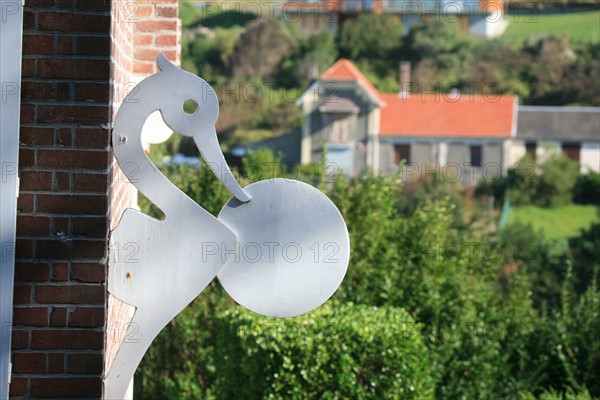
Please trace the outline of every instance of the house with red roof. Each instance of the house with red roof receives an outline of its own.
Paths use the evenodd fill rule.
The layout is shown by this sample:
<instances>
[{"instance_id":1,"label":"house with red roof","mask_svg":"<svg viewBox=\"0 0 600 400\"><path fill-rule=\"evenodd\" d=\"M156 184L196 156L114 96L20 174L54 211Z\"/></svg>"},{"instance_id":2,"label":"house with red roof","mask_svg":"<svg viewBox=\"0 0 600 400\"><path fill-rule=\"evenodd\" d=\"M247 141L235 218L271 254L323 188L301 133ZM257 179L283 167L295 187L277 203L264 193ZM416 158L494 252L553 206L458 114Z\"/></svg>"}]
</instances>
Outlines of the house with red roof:
<instances>
[{"instance_id":1,"label":"house with red roof","mask_svg":"<svg viewBox=\"0 0 600 400\"><path fill-rule=\"evenodd\" d=\"M361 14L368 13L396 15L401 21L407 34L413 26L419 23L429 21L443 21L456 23L461 31L472 35L489 38L494 38L502 35L508 24L506 18L508 2L503 0L356 0L287 0L278 4L285 20L295 24L301 33L308 35L325 30L336 32L339 26L345 21L356 17Z\"/></svg>"},{"instance_id":2,"label":"house with red roof","mask_svg":"<svg viewBox=\"0 0 600 400\"><path fill-rule=\"evenodd\" d=\"M435 93L420 94L400 93L380 93L350 61L341 59L323 73L320 79L299 100L304 116L301 144L301 162L306 163L318 161L326 150L327 161L334 164L350 176L356 176L367 167L377 173L391 174L397 171L401 161L407 163L405 170L417 174L426 174L436 171L466 183L478 181L484 175L489 178L503 174L509 166L507 161L508 149L516 135L517 119L517 98L511 95L482 95L454 93L447 94Z\"/></svg>"}]
</instances>

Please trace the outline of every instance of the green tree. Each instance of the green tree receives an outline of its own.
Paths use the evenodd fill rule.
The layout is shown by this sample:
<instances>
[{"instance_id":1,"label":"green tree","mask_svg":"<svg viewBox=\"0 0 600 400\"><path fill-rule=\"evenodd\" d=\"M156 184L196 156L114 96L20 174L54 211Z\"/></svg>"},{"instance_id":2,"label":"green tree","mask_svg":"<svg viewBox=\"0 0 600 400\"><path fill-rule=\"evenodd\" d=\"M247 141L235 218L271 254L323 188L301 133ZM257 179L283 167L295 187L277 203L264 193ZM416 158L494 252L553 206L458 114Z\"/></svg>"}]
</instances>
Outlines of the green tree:
<instances>
[{"instance_id":1,"label":"green tree","mask_svg":"<svg viewBox=\"0 0 600 400\"><path fill-rule=\"evenodd\" d=\"M284 30L279 22L273 22L265 20L249 24L237 43L231 60L232 64L232 73L235 78L251 78L264 80L273 76L284 59L290 55L294 47L294 43L289 34Z\"/></svg>"},{"instance_id":2,"label":"green tree","mask_svg":"<svg viewBox=\"0 0 600 400\"><path fill-rule=\"evenodd\" d=\"M457 24L444 22L427 22L419 24L412 28L406 38L403 50L403 54L415 64L414 78L417 82L427 84L429 90L435 89L436 84L441 86L438 90L448 90L452 87L460 87L461 82L467 79L469 70L475 55L473 51L473 44L476 40L459 31Z\"/></svg>"},{"instance_id":3,"label":"green tree","mask_svg":"<svg viewBox=\"0 0 600 400\"><path fill-rule=\"evenodd\" d=\"M385 59L396 55L401 46L403 33L403 27L398 17L386 14L373 14L363 13L354 18L348 20L342 24L338 37L338 46L342 56L352 58Z\"/></svg>"},{"instance_id":4,"label":"green tree","mask_svg":"<svg viewBox=\"0 0 600 400\"><path fill-rule=\"evenodd\" d=\"M572 190L579 175L579 165L561 154L554 154L546 161L541 165L541 172L537 194L542 205L553 207L570 204L572 200L573 192Z\"/></svg>"}]
</instances>

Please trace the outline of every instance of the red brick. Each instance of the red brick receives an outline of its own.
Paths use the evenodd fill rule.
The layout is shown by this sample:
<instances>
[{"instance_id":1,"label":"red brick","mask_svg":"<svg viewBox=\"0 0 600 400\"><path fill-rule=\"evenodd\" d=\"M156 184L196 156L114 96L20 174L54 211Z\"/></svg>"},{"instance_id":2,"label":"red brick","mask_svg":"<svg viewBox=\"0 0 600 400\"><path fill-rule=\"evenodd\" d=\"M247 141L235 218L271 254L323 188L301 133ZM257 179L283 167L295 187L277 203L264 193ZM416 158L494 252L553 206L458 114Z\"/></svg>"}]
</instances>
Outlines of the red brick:
<instances>
[{"instance_id":1,"label":"red brick","mask_svg":"<svg viewBox=\"0 0 600 400\"><path fill-rule=\"evenodd\" d=\"M166 55L165 56L171 60L176 57L176 52L174 51L161 50L157 49L151 49L141 48L135 50L134 55L135 59L143 60L154 61L159 53L162 52Z\"/></svg>"},{"instance_id":2,"label":"red brick","mask_svg":"<svg viewBox=\"0 0 600 400\"><path fill-rule=\"evenodd\" d=\"M103 37L87 37L83 36L77 38L76 54L81 55L109 56L111 49L111 44L109 36Z\"/></svg>"},{"instance_id":3,"label":"red brick","mask_svg":"<svg viewBox=\"0 0 600 400\"><path fill-rule=\"evenodd\" d=\"M73 97L71 92L72 92L70 83L62 82L58 82L56 85L56 100L58 101L62 101L66 102L71 101Z\"/></svg>"},{"instance_id":4,"label":"red brick","mask_svg":"<svg viewBox=\"0 0 600 400\"><path fill-rule=\"evenodd\" d=\"M111 11L112 7L116 6L117 2L106 0L100 1L78 1L76 6L78 10L87 11Z\"/></svg>"},{"instance_id":5,"label":"red brick","mask_svg":"<svg viewBox=\"0 0 600 400\"><path fill-rule=\"evenodd\" d=\"M87 79L104 79L108 80L110 71L110 64L108 60L67 59L47 58L42 58L40 61L40 77L45 78Z\"/></svg>"},{"instance_id":6,"label":"red brick","mask_svg":"<svg viewBox=\"0 0 600 400\"><path fill-rule=\"evenodd\" d=\"M58 39L58 54L65 55L72 55L74 52L74 44L75 42L74 37L70 36L59 36Z\"/></svg>"},{"instance_id":7,"label":"red brick","mask_svg":"<svg viewBox=\"0 0 600 400\"><path fill-rule=\"evenodd\" d=\"M68 311L67 307L53 307L51 312L50 321L50 325L53 326L66 326L67 324L67 311Z\"/></svg>"},{"instance_id":8,"label":"red brick","mask_svg":"<svg viewBox=\"0 0 600 400\"><path fill-rule=\"evenodd\" d=\"M102 372L102 364L103 362L101 354L72 354L68 356L68 368L67 372L75 374L98 374Z\"/></svg>"},{"instance_id":9,"label":"red brick","mask_svg":"<svg viewBox=\"0 0 600 400\"><path fill-rule=\"evenodd\" d=\"M13 302L15 305L20 304L31 304L31 285L15 285L13 293Z\"/></svg>"},{"instance_id":10,"label":"red brick","mask_svg":"<svg viewBox=\"0 0 600 400\"><path fill-rule=\"evenodd\" d=\"M57 282L63 282L68 280L69 276L68 268L68 264L66 263L55 263L53 267L53 272L52 281Z\"/></svg>"},{"instance_id":11,"label":"red brick","mask_svg":"<svg viewBox=\"0 0 600 400\"><path fill-rule=\"evenodd\" d=\"M56 0L58 4L57 3L57 8L67 10L67 9L70 10L74 11L75 5L73 4L77 2L77 0Z\"/></svg>"},{"instance_id":12,"label":"red brick","mask_svg":"<svg viewBox=\"0 0 600 400\"><path fill-rule=\"evenodd\" d=\"M151 20L149 21L141 21L136 24L137 31L142 32L146 32L169 31L175 31L177 28L177 20Z\"/></svg>"},{"instance_id":13,"label":"red brick","mask_svg":"<svg viewBox=\"0 0 600 400\"><path fill-rule=\"evenodd\" d=\"M104 327L104 322L105 312L104 308L79 307L71 312L70 326L77 327Z\"/></svg>"},{"instance_id":14,"label":"red brick","mask_svg":"<svg viewBox=\"0 0 600 400\"><path fill-rule=\"evenodd\" d=\"M154 6L150 4L141 4L143 5L138 4L137 6L137 10L135 10L135 17L149 17L153 16L154 12ZM123 10L124 14L128 15L132 12L129 10Z\"/></svg>"},{"instance_id":15,"label":"red brick","mask_svg":"<svg viewBox=\"0 0 600 400\"><path fill-rule=\"evenodd\" d=\"M18 259L33 258L33 244L31 240L27 239L19 239L19 237L16 241L15 256ZM19 233L17 231L17 236Z\"/></svg>"},{"instance_id":16,"label":"red brick","mask_svg":"<svg viewBox=\"0 0 600 400\"><path fill-rule=\"evenodd\" d=\"M57 134L57 146L62 147L66 147L71 146L72 142L72 129L70 128L59 128Z\"/></svg>"},{"instance_id":17,"label":"red brick","mask_svg":"<svg viewBox=\"0 0 600 400\"><path fill-rule=\"evenodd\" d=\"M104 106L78 105L62 105L58 106L54 105L40 105L39 123L54 124L60 123L63 124L70 124L93 125L105 123L108 121L109 113L109 109L108 105Z\"/></svg>"},{"instance_id":18,"label":"red brick","mask_svg":"<svg viewBox=\"0 0 600 400\"><path fill-rule=\"evenodd\" d=\"M150 74L154 72L154 63L148 62L135 62L133 67L133 71L134 73L143 74Z\"/></svg>"},{"instance_id":19,"label":"red brick","mask_svg":"<svg viewBox=\"0 0 600 400\"><path fill-rule=\"evenodd\" d=\"M151 61L155 60L157 56L160 52L160 50L153 48L137 48L134 52L134 57L137 59L142 60L146 60Z\"/></svg>"},{"instance_id":20,"label":"red brick","mask_svg":"<svg viewBox=\"0 0 600 400\"><path fill-rule=\"evenodd\" d=\"M19 167L22 168L32 167L35 166L35 154L34 150L30 149L19 148Z\"/></svg>"},{"instance_id":21,"label":"red brick","mask_svg":"<svg viewBox=\"0 0 600 400\"><path fill-rule=\"evenodd\" d=\"M101 350L103 347L103 338L104 334L100 331L67 329L69 330L38 330L32 331L32 348L37 349L88 349Z\"/></svg>"},{"instance_id":22,"label":"red brick","mask_svg":"<svg viewBox=\"0 0 600 400\"><path fill-rule=\"evenodd\" d=\"M65 371L64 364L64 358L65 360L64 354L60 353L51 353L47 355L49 359L48 364L49 367L48 370L49 373L62 373Z\"/></svg>"},{"instance_id":23,"label":"red brick","mask_svg":"<svg viewBox=\"0 0 600 400\"><path fill-rule=\"evenodd\" d=\"M178 11L177 6L169 7L171 6L162 6L158 5L156 11L158 16L160 17L173 18L177 18L178 16Z\"/></svg>"},{"instance_id":24,"label":"red brick","mask_svg":"<svg viewBox=\"0 0 600 400\"><path fill-rule=\"evenodd\" d=\"M41 35L23 34L23 55L30 55L53 54L54 52L54 35Z\"/></svg>"},{"instance_id":25,"label":"red brick","mask_svg":"<svg viewBox=\"0 0 600 400\"><path fill-rule=\"evenodd\" d=\"M106 238L108 234L108 223L107 218L103 216L104 217L73 217L72 220L73 226L73 230L72 234L78 236L82 236L92 238Z\"/></svg>"},{"instance_id":26,"label":"red brick","mask_svg":"<svg viewBox=\"0 0 600 400\"><path fill-rule=\"evenodd\" d=\"M37 240L36 255L38 259L49 259L65 261L73 259L85 260L94 259L98 259L106 256L107 250L107 246L106 241L98 240L99 241L83 240L70 240L67 242L60 240Z\"/></svg>"},{"instance_id":27,"label":"red brick","mask_svg":"<svg viewBox=\"0 0 600 400\"><path fill-rule=\"evenodd\" d=\"M20 236L49 236L50 232L50 218L46 217L30 216L17 216L17 230Z\"/></svg>"},{"instance_id":28,"label":"red brick","mask_svg":"<svg viewBox=\"0 0 600 400\"><path fill-rule=\"evenodd\" d=\"M29 8L46 8L53 7L54 5L55 0L27 0L26 6Z\"/></svg>"},{"instance_id":29,"label":"red brick","mask_svg":"<svg viewBox=\"0 0 600 400\"><path fill-rule=\"evenodd\" d=\"M106 266L102 264L84 263L74 263L72 266L72 279L79 282L100 283L105 281L106 273Z\"/></svg>"},{"instance_id":30,"label":"red brick","mask_svg":"<svg viewBox=\"0 0 600 400\"><path fill-rule=\"evenodd\" d=\"M100 397L102 393L102 382L101 378L90 378L71 377L67 378L31 378L31 390L30 395L33 397L51 397L74 398L79 398Z\"/></svg>"},{"instance_id":31,"label":"red brick","mask_svg":"<svg viewBox=\"0 0 600 400\"><path fill-rule=\"evenodd\" d=\"M20 132L20 142L23 144L33 146L50 146L54 145L54 129L50 128L32 127L21 127ZM23 183L21 180L21 186Z\"/></svg>"},{"instance_id":32,"label":"red brick","mask_svg":"<svg viewBox=\"0 0 600 400\"><path fill-rule=\"evenodd\" d=\"M70 12L41 12L39 15L39 29L43 31L76 32L89 32L108 33L110 26L110 16L106 15L88 14L77 14Z\"/></svg>"},{"instance_id":33,"label":"red brick","mask_svg":"<svg viewBox=\"0 0 600 400\"><path fill-rule=\"evenodd\" d=\"M111 132L105 129L96 129L92 128L88 129L84 128L78 128L76 131L76 145L79 147L100 148L104 148L108 146L110 142Z\"/></svg>"},{"instance_id":34,"label":"red brick","mask_svg":"<svg viewBox=\"0 0 600 400\"><path fill-rule=\"evenodd\" d=\"M25 100L52 100L54 96L53 93L53 87L52 83L42 82L36 82L26 81L22 83L22 87L21 98Z\"/></svg>"},{"instance_id":35,"label":"red brick","mask_svg":"<svg viewBox=\"0 0 600 400\"><path fill-rule=\"evenodd\" d=\"M50 268L48 264L44 263L31 263L17 262L15 268L15 279L18 281L34 281L32 282L48 281L50 276Z\"/></svg>"},{"instance_id":36,"label":"red brick","mask_svg":"<svg viewBox=\"0 0 600 400\"><path fill-rule=\"evenodd\" d=\"M134 45L139 46L148 46L153 44L154 39L154 35L152 34L136 34L134 37Z\"/></svg>"},{"instance_id":37,"label":"red brick","mask_svg":"<svg viewBox=\"0 0 600 400\"><path fill-rule=\"evenodd\" d=\"M27 395L27 391L29 379L22 377L12 377L11 382L9 388L10 392L9 393L10 396L23 396Z\"/></svg>"},{"instance_id":38,"label":"red brick","mask_svg":"<svg viewBox=\"0 0 600 400\"><path fill-rule=\"evenodd\" d=\"M173 47L178 45L178 39L177 35L159 35L156 42L157 46L162 47Z\"/></svg>"},{"instance_id":39,"label":"red brick","mask_svg":"<svg viewBox=\"0 0 600 400\"><path fill-rule=\"evenodd\" d=\"M32 194L26 194L20 193L19 197L17 201L17 208L18 212L23 213L33 212L34 204L34 195Z\"/></svg>"},{"instance_id":40,"label":"red brick","mask_svg":"<svg viewBox=\"0 0 600 400\"><path fill-rule=\"evenodd\" d=\"M108 205L106 196L88 195L70 195L48 194L37 194L38 200L37 211L42 213L74 215L81 214L92 214L105 215Z\"/></svg>"},{"instance_id":41,"label":"red brick","mask_svg":"<svg viewBox=\"0 0 600 400\"><path fill-rule=\"evenodd\" d=\"M44 171L21 171L20 178L20 190L25 191L48 191L52 190L52 172Z\"/></svg>"},{"instance_id":42,"label":"red brick","mask_svg":"<svg viewBox=\"0 0 600 400\"><path fill-rule=\"evenodd\" d=\"M24 10L23 15L23 27L24 31L35 30L36 28L36 14L37 13L26 10Z\"/></svg>"},{"instance_id":43,"label":"red brick","mask_svg":"<svg viewBox=\"0 0 600 400\"><path fill-rule=\"evenodd\" d=\"M11 332L11 346L13 350L17 350L29 348L29 338L30 332L27 330L16 330L16 329Z\"/></svg>"},{"instance_id":44,"label":"red brick","mask_svg":"<svg viewBox=\"0 0 600 400\"><path fill-rule=\"evenodd\" d=\"M32 58L23 58L22 61L22 78L28 78L33 77L35 76L35 72L36 60Z\"/></svg>"},{"instance_id":45,"label":"red brick","mask_svg":"<svg viewBox=\"0 0 600 400\"><path fill-rule=\"evenodd\" d=\"M69 173L61 172L55 172L55 181L56 185L54 189L57 191L69 191L70 189L70 175Z\"/></svg>"},{"instance_id":46,"label":"red brick","mask_svg":"<svg viewBox=\"0 0 600 400\"><path fill-rule=\"evenodd\" d=\"M38 285L36 288L36 301L39 303L78 304L104 304L105 287L99 285L95 286L89 285L84 286L80 285Z\"/></svg>"},{"instance_id":47,"label":"red brick","mask_svg":"<svg viewBox=\"0 0 600 400\"><path fill-rule=\"evenodd\" d=\"M75 191L90 192L102 192L106 193L108 191L109 183L109 174L75 174L74 179L74 187Z\"/></svg>"},{"instance_id":48,"label":"red brick","mask_svg":"<svg viewBox=\"0 0 600 400\"><path fill-rule=\"evenodd\" d=\"M77 168L94 170L99 169L106 169L109 165L109 153L105 151L90 151L68 150L39 150L38 155L39 167L58 168L66 169L73 168Z\"/></svg>"},{"instance_id":49,"label":"red brick","mask_svg":"<svg viewBox=\"0 0 600 400\"><path fill-rule=\"evenodd\" d=\"M75 100L85 102L85 101L92 102L97 102L108 103L110 100L110 89L109 85L105 84L89 83L81 83L75 85Z\"/></svg>"},{"instance_id":50,"label":"red brick","mask_svg":"<svg viewBox=\"0 0 600 400\"><path fill-rule=\"evenodd\" d=\"M21 109L20 118L21 124L33 124L35 121L35 105L22 103L21 105Z\"/></svg>"},{"instance_id":51,"label":"red brick","mask_svg":"<svg viewBox=\"0 0 600 400\"><path fill-rule=\"evenodd\" d=\"M56 235L59 233L68 233L69 231L69 217L55 217L53 218L54 224L54 228L52 232L52 235Z\"/></svg>"},{"instance_id":52,"label":"red brick","mask_svg":"<svg viewBox=\"0 0 600 400\"><path fill-rule=\"evenodd\" d=\"M14 307L13 323L17 326L21 325L30 326L48 326L48 307Z\"/></svg>"},{"instance_id":53,"label":"red brick","mask_svg":"<svg viewBox=\"0 0 600 400\"><path fill-rule=\"evenodd\" d=\"M12 366L13 373L32 373L37 374L46 372L46 354L42 353L14 353L13 356L13 368Z\"/></svg>"}]
</instances>

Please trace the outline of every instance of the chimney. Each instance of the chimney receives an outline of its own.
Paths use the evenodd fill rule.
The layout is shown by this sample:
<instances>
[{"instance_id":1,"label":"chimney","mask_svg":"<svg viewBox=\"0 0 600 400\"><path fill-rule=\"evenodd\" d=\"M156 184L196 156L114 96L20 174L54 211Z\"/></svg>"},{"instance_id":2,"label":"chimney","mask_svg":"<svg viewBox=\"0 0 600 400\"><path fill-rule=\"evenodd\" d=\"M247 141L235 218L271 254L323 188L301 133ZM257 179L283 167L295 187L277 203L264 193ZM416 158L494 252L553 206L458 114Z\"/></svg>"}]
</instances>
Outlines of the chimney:
<instances>
[{"instance_id":1,"label":"chimney","mask_svg":"<svg viewBox=\"0 0 600 400\"><path fill-rule=\"evenodd\" d=\"M400 91L400 95L405 97L409 95L410 91L411 77L411 63L407 61L401 61L400 64Z\"/></svg>"}]
</instances>

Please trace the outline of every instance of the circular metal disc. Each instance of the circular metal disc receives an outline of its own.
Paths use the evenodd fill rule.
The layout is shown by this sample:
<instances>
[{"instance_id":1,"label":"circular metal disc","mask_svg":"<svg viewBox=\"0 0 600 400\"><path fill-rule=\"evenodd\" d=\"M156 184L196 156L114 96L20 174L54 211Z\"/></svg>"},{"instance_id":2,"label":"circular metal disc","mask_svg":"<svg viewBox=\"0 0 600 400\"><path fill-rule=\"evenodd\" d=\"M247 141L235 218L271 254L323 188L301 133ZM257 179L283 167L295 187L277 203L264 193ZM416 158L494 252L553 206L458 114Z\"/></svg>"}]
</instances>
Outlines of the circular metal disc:
<instances>
[{"instance_id":1,"label":"circular metal disc","mask_svg":"<svg viewBox=\"0 0 600 400\"><path fill-rule=\"evenodd\" d=\"M349 236L343 217L328 197L310 185L295 180L273 179L258 182L243 188L253 199L245 204L233 198L225 205L218 218L237 234L238 240L237 249L220 249L221 253L230 254L230 258L218 274L218 278L225 289L239 304L257 313L274 317L292 317L311 311L325 302L339 287L347 270L350 252Z\"/></svg>"}]
</instances>

